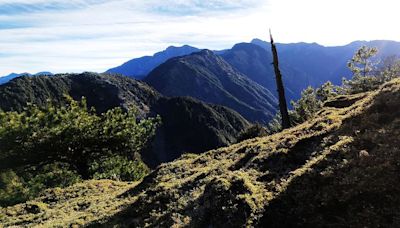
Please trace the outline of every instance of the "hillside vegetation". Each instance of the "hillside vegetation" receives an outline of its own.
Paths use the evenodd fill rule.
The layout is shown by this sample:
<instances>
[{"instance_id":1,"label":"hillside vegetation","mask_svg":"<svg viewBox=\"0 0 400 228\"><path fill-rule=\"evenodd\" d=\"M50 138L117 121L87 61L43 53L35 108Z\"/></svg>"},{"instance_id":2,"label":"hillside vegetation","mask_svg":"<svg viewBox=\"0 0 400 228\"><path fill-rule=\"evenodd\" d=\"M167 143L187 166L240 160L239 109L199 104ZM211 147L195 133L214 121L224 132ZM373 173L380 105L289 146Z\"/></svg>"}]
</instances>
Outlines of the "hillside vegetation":
<instances>
[{"instance_id":1,"label":"hillside vegetation","mask_svg":"<svg viewBox=\"0 0 400 228\"><path fill-rule=\"evenodd\" d=\"M74 225L70 218L79 214L80 223L96 227L126 226L225 227L259 226L280 227L341 227L345 226L362 227L400 227L399 170L400 147L400 111L398 107L400 100L400 80L396 79L382 86L376 91L345 96L326 102L324 107L313 119L279 133L265 137L252 139L227 147L209 151L199 155L187 154L172 162L161 165L140 183L136 185L122 187L120 194L101 195L99 203L93 203L90 197L102 191L94 188L94 192L83 192L93 182L88 182L68 188L65 193L56 194L52 201L46 200L46 195L23 204L1 209L4 215L0 221L7 226L16 225L35 225L50 226L54 224ZM108 198L109 208L104 209L102 198ZM95 221L91 217L94 211L99 211L99 218ZM76 207L78 201L87 207ZM32 210L32 205L36 205L36 210ZM58 199L65 194L64 199ZM107 180L103 182L111 185Z\"/></svg>"},{"instance_id":2,"label":"hillside vegetation","mask_svg":"<svg viewBox=\"0 0 400 228\"><path fill-rule=\"evenodd\" d=\"M221 106L208 104L192 98L183 97L169 98L161 95L145 83L126 77L108 74L83 73L81 74L61 74L53 76L27 77L18 78L0 86L0 109L7 111L22 111L26 108L28 103L35 104L41 107L46 105L49 100L60 107L67 104L66 94L76 100L80 100L85 97L89 108L94 107L99 115L113 108L119 108L123 110L134 109L137 117L141 119L158 115L161 117L162 123L157 131L153 145L141 155L148 165L155 166L163 162L171 161L186 152L199 153L212 149L228 145L236 141L236 135L251 125L235 111Z\"/></svg>"}]
</instances>

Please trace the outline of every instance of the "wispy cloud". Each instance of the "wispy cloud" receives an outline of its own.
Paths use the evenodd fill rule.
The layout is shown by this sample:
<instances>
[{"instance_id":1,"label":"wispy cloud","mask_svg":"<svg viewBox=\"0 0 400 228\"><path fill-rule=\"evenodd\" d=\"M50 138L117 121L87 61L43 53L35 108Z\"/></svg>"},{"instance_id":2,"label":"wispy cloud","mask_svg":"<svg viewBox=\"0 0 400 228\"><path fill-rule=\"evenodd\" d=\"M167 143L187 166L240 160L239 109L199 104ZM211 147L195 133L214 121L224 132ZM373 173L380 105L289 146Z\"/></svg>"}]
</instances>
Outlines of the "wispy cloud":
<instances>
[{"instance_id":1,"label":"wispy cloud","mask_svg":"<svg viewBox=\"0 0 400 228\"><path fill-rule=\"evenodd\" d=\"M56 72L87 71L104 71L134 57L151 54L172 45L189 44L200 48L219 49L228 48L235 43L250 40L255 37L263 38L267 36L267 28L272 27L275 37L281 42L293 42L297 41L318 42L325 44L341 44L357 39L372 39L379 38L396 39L400 34L390 24L397 20L398 1L386 0L377 1L371 0L356 0L352 1L340 0L333 1L307 0L153 0L0 0L0 76L13 72L33 72L46 70ZM363 24L356 19L363 18Z\"/></svg>"},{"instance_id":2,"label":"wispy cloud","mask_svg":"<svg viewBox=\"0 0 400 228\"><path fill-rule=\"evenodd\" d=\"M161 13L168 15L190 15L202 13L205 11L222 11L248 8L257 6L257 0L188 0L145 0L147 1L139 0L72 0L68 1L56 0L0 0L0 15L10 15L43 12L75 10L87 8L92 8L98 6L107 6L122 7L136 12Z\"/></svg>"},{"instance_id":3,"label":"wispy cloud","mask_svg":"<svg viewBox=\"0 0 400 228\"><path fill-rule=\"evenodd\" d=\"M151 54L170 45L179 45L188 44L201 47L214 48L225 48L244 38L236 32L238 23L230 24L230 19L246 18L248 13L258 7L266 5L264 1L254 0L145 0L72 0L68 1L54 0L0 0L0 49L3 54L0 57L0 76L15 71L19 72L26 71L32 72L46 70L57 72L83 71L85 70L102 71L119 64L133 57Z\"/></svg>"},{"instance_id":4,"label":"wispy cloud","mask_svg":"<svg viewBox=\"0 0 400 228\"><path fill-rule=\"evenodd\" d=\"M52 0L0 0L0 15L15 15L38 12L49 11L75 10L81 8L89 7L89 6L97 4L102 4L108 1L104 0L80 0L76 1L72 0L68 1Z\"/></svg>"}]
</instances>

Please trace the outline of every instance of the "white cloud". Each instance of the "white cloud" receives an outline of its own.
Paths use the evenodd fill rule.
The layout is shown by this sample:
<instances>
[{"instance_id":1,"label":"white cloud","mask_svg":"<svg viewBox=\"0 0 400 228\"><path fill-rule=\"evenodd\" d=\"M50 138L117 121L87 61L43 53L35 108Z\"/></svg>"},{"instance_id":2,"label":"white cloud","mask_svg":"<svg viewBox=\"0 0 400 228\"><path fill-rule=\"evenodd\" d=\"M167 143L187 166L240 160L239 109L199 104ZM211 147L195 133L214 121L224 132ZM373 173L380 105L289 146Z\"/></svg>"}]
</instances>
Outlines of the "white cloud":
<instances>
[{"instance_id":1,"label":"white cloud","mask_svg":"<svg viewBox=\"0 0 400 228\"><path fill-rule=\"evenodd\" d=\"M200 47L217 49L230 47L236 42L242 41L247 32L238 33L236 27L241 20L238 15L252 11L256 5L264 5L253 0L236 0L232 1L222 0L201 1L197 0L163 1L156 0L142 1L136 0L132 1L120 0L118 1L110 1L73 10L61 10L27 11L19 15L6 15L0 16L0 21L16 21L16 28L0 30L0 50L4 54L0 55L0 75L15 71L19 72L26 71L32 72L46 70L57 72L70 71L104 71L134 57L152 54L171 45L179 45L188 44ZM71 1L70 4L83 5L84 1ZM37 4L46 4L45 0L33 0ZM22 4L28 4L34 2L18 0ZM18 23L29 25L19 27ZM2 3L9 2L0 0L0 9Z\"/></svg>"}]
</instances>

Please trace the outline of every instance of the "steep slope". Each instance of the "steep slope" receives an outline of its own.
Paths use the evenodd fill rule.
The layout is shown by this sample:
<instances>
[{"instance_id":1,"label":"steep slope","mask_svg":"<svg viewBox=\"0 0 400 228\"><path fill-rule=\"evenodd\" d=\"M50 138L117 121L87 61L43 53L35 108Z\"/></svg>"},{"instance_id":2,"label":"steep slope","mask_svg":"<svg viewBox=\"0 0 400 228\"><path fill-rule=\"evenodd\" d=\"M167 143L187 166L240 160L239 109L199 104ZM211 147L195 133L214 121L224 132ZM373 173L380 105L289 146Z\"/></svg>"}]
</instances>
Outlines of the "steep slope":
<instances>
[{"instance_id":1,"label":"steep slope","mask_svg":"<svg viewBox=\"0 0 400 228\"><path fill-rule=\"evenodd\" d=\"M272 92L276 97L277 94L276 84L274 70L272 64L272 54L269 49L264 49L257 45L249 43L241 43L235 45L233 48L228 50L221 55L222 58L242 73L247 76L252 80L256 82ZM280 61L280 66L285 86L287 99L289 101L298 99L302 90L312 83L310 76L299 70L294 69L284 61Z\"/></svg>"},{"instance_id":2,"label":"steep slope","mask_svg":"<svg viewBox=\"0 0 400 228\"><path fill-rule=\"evenodd\" d=\"M269 90L264 88L237 71L221 58L208 50L203 51L191 54L186 56L174 58L169 60L152 71L145 79L147 83L166 96L190 96L201 100L207 102L226 106L233 109L238 112L250 121L268 122L276 111L276 99Z\"/></svg>"},{"instance_id":3,"label":"steep slope","mask_svg":"<svg viewBox=\"0 0 400 228\"><path fill-rule=\"evenodd\" d=\"M6 84L0 86L0 108L6 111L18 111L23 109L28 102L37 104L43 106L49 98L57 103L63 104L67 101L64 96L67 94L76 100L80 100L83 95L87 98L88 106L93 107L100 113L115 107L129 108L129 106L134 106L142 117L149 113L150 107L161 95L143 83L124 77L118 77L106 74L88 73L82 74L60 74L56 76L23 77L13 80Z\"/></svg>"},{"instance_id":4,"label":"steep slope","mask_svg":"<svg viewBox=\"0 0 400 228\"><path fill-rule=\"evenodd\" d=\"M399 171L400 146L400 112L397 107L400 100L400 79L386 85L376 92L355 95L351 97L344 98L327 103L327 107L319 113L315 119L275 135L254 139L199 155L187 155L174 162L161 166L136 187L125 193L121 197L136 195L138 199L126 209L105 222L105 226L116 224L140 226L147 224L155 226L187 225L193 227L236 227L240 226L303 227L349 226L368 227L399 227L400 191L397 172ZM344 108L335 108L338 104Z\"/></svg>"},{"instance_id":5,"label":"steep slope","mask_svg":"<svg viewBox=\"0 0 400 228\"><path fill-rule=\"evenodd\" d=\"M236 136L243 130L251 125L246 120L237 113L230 109L222 106L207 104L189 97L176 97L172 98L161 98L154 106L152 110L161 116L163 123L158 132L155 140L153 144L152 154L146 156L146 162L152 166L177 158L183 153L200 153L215 148L231 144L236 141Z\"/></svg>"},{"instance_id":6,"label":"steep slope","mask_svg":"<svg viewBox=\"0 0 400 228\"><path fill-rule=\"evenodd\" d=\"M5 225L63 224L65 226L72 224L71 220L65 219L75 215L82 223L98 227L125 226L142 227L147 226L232 227L252 226L263 227L398 227L400 223L399 171L400 147L400 111L397 106L400 101L400 80L397 79L385 85L375 92L339 97L326 103L324 108L316 118L301 125L267 137L251 139L228 147L210 151L201 155L187 154L173 162L161 165L141 182L118 196L113 195L105 201L110 202L109 214L104 213L104 206L91 203L90 198L97 194L103 195L100 190L93 193L76 194L89 187L91 182L67 189L68 195L59 200L63 194L52 193L27 203L1 209L4 215L0 220ZM42 205L36 214L29 210L31 205ZM98 220L94 222L93 211L100 211ZM60 204L66 205L62 209L64 214L60 216ZM80 215L76 213L76 207L81 208ZM83 208L78 205L89 205Z\"/></svg>"},{"instance_id":7,"label":"steep slope","mask_svg":"<svg viewBox=\"0 0 400 228\"><path fill-rule=\"evenodd\" d=\"M87 98L88 107L95 107L98 112L104 112L115 107L129 108L134 107L141 118L158 114L162 119L163 123L157 134L152 148L142 155L145 161L151 166L155 166L163 162L170 161L178 157L185 152L199 153L204 151L233 143L238 133L248 127L249 123L237 113L222 107L210 105L190 98L168 98L162 96L146 84L126 77L104 74L86 73L82 74L68 74L52 76L28 77L22 77L0 86L0 108L6 111L12 110L21 111L29 102L43 106L49 99L58 104L65 104L65 97L66 93L78 101L83 96ZM179 115L180 119L176 119Z\"/></svg>"},{"instance_id":8,"label":"steep slope","mask_svg":"<svg viewBox=\"0 0 400 228\"><path fill-rule=\"evenodd\" d=\"M197 48L186 45L179 47L170 46L166 50L156 53L152 56L146 56L130 60L120 66L107 70L108 73L115 73L120 74L138 79L142 79L152 70L170 58L190 54L199 50Z\"/></svg>"}]
</instances>

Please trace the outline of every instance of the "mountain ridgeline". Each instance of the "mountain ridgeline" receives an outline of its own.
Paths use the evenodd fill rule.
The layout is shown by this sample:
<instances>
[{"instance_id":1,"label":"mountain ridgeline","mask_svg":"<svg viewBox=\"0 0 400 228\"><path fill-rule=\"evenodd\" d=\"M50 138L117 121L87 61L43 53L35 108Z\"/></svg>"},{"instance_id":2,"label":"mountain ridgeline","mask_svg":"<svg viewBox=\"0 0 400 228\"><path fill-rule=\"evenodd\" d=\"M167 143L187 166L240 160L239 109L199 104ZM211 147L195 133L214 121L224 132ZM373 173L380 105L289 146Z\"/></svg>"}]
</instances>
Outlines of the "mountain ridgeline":
<instances>
[{"instance_id":1,"label":"mountain ridgeline","mask_svg":"<svg viewBox=\"0 0 400 228\"><path fill-rule=\"evenodd\" d=\"M187 56L173 58L162 64L153 70L144 80L158 91L167 96L190 96L206 102L222 105L233 109L250 121L266 123L272 118L276 111L277 101L274 95L267 89L251 80L246 76L239 72L219 56L208 50L204 50Z\"/></svg>"},{"instance_id":2,"label":"mountain ridgeline","mask_svg":"<svg viewBox=\"0 0 400 228\"><path fill-rule=\"evenodd\" d=\"M86 97L89 107L94 107L99 114L115 107L120 107L126 110L132 108L136 110L140 119L150 116L160 115L162 122L151 147L142 156L146 163L151 166L155 166L163 162L170 161L178 157L184 152L199 153L211 149L231 144L235 141L238 134L249 126L248 122L236 112L224 107L206 104L195 99L182 97L170 98L163 96L144 83L130 78L114 75L90 73L81 74L65 74L52 76L30 77L20 77L0 86L0 109L7 111L21 111L29 103L44 106L49 100L58 105L65 105L67 101L65 94L76 100Z\"/></svg>"},{"instance_id":3,"label":"mountain ridgeline","mask_svg":"<svg viewBox=\"0 0 400 228\"><path fill-rule=\"evenodd\" d=\"M6 76L0 77L0 85L6 83L11 80L18 77L25 76L45 76L45 75L49 76L53 75L53 73L45 71L41 72L39 72L35 74L25 73L12 73Z\"/></svg>"},{"instance_id":4,"label":"mountain ridgeline","mask_svg":"<svg viewBox=\"0 0 400 228\"><path fill-rule=\"evenodd\" d=\"M196 48L186 45L185 45L181 47L177 47L171 46L166 49L166 50L156 53L152 56L146 56L134 59L124 63L120 66L107 70L108 73L113 73L120 74L138 79L142 79L152 70L159 65L171 58L186 55L200 50Z\"/></svg>"}]
</instances>

